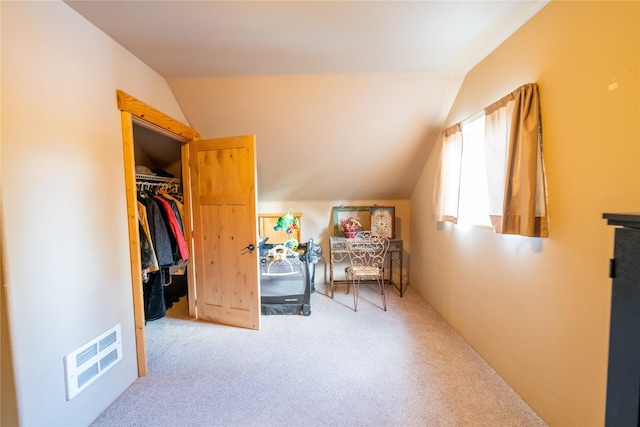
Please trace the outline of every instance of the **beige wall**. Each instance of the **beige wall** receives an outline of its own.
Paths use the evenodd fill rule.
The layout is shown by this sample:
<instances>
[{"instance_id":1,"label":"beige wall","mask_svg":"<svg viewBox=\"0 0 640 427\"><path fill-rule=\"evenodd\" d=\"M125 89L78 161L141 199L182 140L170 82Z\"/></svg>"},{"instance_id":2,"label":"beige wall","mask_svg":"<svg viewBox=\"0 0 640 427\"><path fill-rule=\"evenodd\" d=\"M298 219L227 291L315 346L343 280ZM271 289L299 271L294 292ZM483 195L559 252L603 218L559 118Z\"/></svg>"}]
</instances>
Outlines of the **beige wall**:
<instances>
[{"instance_id":1,"label":"beige wall","mask_svg":"<svg viewBox=\"0 0 640 427\"><path fill-rule=\"evenodd\" d=\"M1 92L2 184L2 274L4 290L2 297L2 374L3 402L1 425L15 425L15 411L5 411L5 392L11 391L11 375L15 377L17 408L20 426L87 425L137 378L131 283L120 113L116 106L116 89L122 89L180 120L184 117L164 79L60 1L3 2L1 6L2 70ZM63 357L116 324L122 325L123 360L72 400L66 401ZM13 359L12 367L5 363L8 349Z\"/></svg>"},{"instance_id":2,"label":"beige wall","mask_svg":"<svg viewBox=\"0 0 640 427\"><path fill-rule=\"evenodd\" d=\"M537 81L541 95L544 148L549 193L550 237L546 240L497 235L486 229L438 224L429 220L434 172L439 150L433 150L411 197L412 284L551 426L598 426L604 422L610 300L609 259L612 255L613 231L602 218L602 212L640 212L640 133L639 2L551 2L496 50L467 74L447 121L448 125L469 117L522 84Z\"/></svg>"}]
</instances>

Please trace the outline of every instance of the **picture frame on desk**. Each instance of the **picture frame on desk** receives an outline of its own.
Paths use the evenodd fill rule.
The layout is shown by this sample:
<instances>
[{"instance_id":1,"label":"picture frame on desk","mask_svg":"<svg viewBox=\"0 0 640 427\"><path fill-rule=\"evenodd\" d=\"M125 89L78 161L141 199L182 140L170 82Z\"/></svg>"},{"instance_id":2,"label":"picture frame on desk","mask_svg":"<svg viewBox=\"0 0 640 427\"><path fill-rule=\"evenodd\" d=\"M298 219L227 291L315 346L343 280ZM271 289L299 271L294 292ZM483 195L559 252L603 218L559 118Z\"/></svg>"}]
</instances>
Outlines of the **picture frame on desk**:
<instances>
[{"instance_id":1,"label":"picture frame on desk","mask_svg":"<svg viewBox=\"0 0 640 427\"><path fill-rule=\"evenodd\" d=\"M395 239L395 206L372 206L370 209L370 221L371 231L381 236L391 239Z\"/></svg>"},{"instance_id":2,"label":"picture frame on desk","mask_svg":"<svg viewBox=\"0 0 640 427\"><path fill-rule=\"evenodd\" d=\"M342 237L344 234L339 225L341 219L345 219L351 217L357 217L360 219L361 227L358 227L358 231L370 230L370 206L339 206L337 207L333 207L333 218L334 236Z\"/></svg>"}]
</instances>

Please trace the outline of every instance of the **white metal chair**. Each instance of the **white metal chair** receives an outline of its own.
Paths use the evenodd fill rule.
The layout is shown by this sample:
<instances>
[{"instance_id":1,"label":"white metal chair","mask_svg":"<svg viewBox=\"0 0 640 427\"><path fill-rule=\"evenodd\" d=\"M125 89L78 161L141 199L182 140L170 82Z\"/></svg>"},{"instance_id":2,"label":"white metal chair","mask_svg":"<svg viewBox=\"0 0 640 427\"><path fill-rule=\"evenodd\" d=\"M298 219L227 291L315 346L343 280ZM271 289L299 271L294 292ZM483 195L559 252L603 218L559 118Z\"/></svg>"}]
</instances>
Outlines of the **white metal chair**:
<instances>
[{"instance_id":1,"label":"white metal chair","mask_svg":"<svg viewBox=\"0 0 640 427\"><path fill-rule=\"evenodd\" d=\"M345 270L346 278L350 281L347 285L347 294L351 286L353 287L354 303L354 311L357 311L358 296L359 286L361 281L377 281L382 299L383 308L386 312L386 299L384 277L384 266L385 258L389 245L388 239L370 231L362 231L357 234L355 238L348 238L346 241L346 246L351 264Z\"/></svg>"}]
</instances>

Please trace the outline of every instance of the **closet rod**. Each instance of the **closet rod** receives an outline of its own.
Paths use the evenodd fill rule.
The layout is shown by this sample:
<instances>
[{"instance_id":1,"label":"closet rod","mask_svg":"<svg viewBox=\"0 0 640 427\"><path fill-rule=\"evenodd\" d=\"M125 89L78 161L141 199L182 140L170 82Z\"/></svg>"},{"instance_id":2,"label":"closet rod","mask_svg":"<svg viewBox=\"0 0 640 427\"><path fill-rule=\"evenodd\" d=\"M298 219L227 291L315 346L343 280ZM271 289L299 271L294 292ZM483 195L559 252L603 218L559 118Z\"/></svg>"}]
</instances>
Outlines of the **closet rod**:
<instances>
[{"instance_id":1,"label":"closet rod","mask_svg":"<svg viewBox=\"0 0 640 427\"><path fill-rule=\"evenodd\" d=\"M176 184L180 184L180 179L178 178L174 178L158 176L154 175L136 174L136 181L154 182Z\"/></svg>"}]
</instances>

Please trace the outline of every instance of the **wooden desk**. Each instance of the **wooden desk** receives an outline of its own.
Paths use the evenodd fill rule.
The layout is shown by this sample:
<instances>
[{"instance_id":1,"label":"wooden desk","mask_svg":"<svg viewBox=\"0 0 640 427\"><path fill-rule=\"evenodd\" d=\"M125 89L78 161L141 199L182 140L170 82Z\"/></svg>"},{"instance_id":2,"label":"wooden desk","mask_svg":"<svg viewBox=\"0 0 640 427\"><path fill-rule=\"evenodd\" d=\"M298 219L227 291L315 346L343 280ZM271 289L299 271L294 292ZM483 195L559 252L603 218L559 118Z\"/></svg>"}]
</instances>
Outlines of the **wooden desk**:
<instances>
[{"instance_id":1,"label":"wooden desk","mask_svg":"<svg viewBox=\"0 0 640 427\"><path fill-rule=\"evenodd\" d=\"M402 271L403 265L403 243L402 239L389 239L389 248L386 255L389 260L389 268L384 270L389 272L389 277L384 280L398 289L401 297L403 296L403 286ZM330 236L330 297L333 298L335 283L346 283L348 280L334 280L334 265L341 262L349 263L348 252L346 246L346 238L334 236ZM396 283L393 278L393 264L399 265L399 281Z\"/></svg>"}]
</instances>

